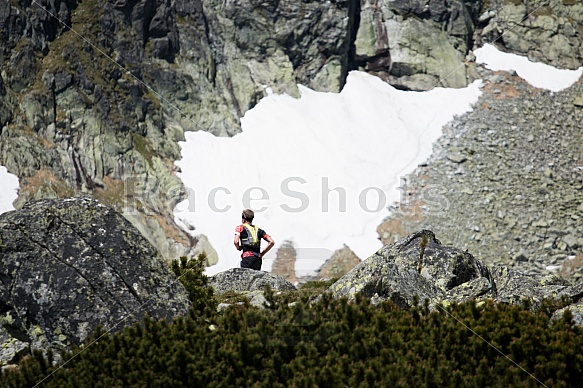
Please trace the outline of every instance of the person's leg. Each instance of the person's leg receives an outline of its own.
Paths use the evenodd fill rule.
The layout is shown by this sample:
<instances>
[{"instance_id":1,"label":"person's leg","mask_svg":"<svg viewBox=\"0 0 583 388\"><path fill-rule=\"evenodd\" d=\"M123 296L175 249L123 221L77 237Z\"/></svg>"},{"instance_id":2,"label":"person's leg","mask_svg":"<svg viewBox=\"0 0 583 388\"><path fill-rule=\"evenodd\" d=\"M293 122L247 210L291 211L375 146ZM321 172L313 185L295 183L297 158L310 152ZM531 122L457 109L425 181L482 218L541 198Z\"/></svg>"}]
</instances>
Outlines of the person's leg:
<instances>
[{"instance_id":1,"label":"person's leg","mask_svg":"<svg viewBox=\"0 0 583 388\"><path fill-rule=\"evenodd\" d=\"M255 270L261 270L262 260L262 259L258 257L254 257L252 258L254 261L250 268L251 268Z\"/></svg>"},{"instance_id":2,"label":"person's leg","mask_svg":"<svg viewBox=\"0 0 583 388\"><path fill-rule=\"evenodd\" d=\"M243 257L240 264L241 266L241 268L253 268L254 260L253 262L254 257Z\"/></svg>"}]
</instances>

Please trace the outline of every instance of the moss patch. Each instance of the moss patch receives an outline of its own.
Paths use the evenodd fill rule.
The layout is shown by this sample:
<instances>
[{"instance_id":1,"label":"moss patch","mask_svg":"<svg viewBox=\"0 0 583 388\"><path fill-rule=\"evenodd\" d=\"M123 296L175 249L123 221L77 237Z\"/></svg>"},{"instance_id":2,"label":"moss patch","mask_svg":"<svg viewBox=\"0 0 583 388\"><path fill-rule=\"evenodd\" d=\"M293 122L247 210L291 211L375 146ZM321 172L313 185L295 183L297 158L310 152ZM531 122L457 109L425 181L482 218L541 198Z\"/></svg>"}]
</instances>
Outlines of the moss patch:
<instances>
[{"instance_id":1,"label":"moss patch","mask_svg":"<svg viewBox=\"0 0 583 388\"><path fill-rule=\"evenodd\" d=\"M132 133L132 137L135 149L143 156L150 166L152 166L152 159L155 154L151 142L147 138L136 133Z\"/></svg>"}]
</instances>

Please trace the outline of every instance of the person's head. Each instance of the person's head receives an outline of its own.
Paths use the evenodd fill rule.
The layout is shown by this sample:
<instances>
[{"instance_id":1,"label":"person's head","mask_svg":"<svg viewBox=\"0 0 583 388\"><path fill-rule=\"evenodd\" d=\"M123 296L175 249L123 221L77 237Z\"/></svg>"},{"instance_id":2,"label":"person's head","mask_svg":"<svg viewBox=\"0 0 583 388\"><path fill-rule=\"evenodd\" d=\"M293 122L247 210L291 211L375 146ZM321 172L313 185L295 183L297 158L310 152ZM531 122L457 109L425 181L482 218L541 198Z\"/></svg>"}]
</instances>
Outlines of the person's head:
<instances>
[{"instance_id":1,"label":"person's head","mask_svg":"<svg viewBox=\"0 0 583 388\"><path fill-rule=\"evenodd\" d=\"M244 209L242 213L242 219L250 223L253 221L254 215L254 211L250 209Z\"/></svg>"}]
</instances>

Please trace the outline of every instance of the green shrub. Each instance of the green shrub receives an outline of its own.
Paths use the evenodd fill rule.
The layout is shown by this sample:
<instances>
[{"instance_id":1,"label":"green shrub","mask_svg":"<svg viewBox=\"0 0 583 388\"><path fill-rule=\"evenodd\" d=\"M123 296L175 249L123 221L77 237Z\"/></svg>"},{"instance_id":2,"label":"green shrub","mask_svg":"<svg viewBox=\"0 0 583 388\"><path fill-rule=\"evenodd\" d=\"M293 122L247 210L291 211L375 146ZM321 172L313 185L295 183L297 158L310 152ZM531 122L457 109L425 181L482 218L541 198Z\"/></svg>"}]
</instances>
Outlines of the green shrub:
<instances>
[{"instance_id":1,"label":"green shrub","mask_svg":"<svg viewBox=\"0 0 583 388\"><path fill-rule=\"evenodd\" d=\"M583 334L581 328L573 326L569 315L550 326L544 313L533 314L523 307L489 303L479 307L474 303L455 305L432 312L426 307L403 310L389 302L373 307L368 300L333 300L325 294L317 304L300 303L290 306L267 289L266 296L272 303L270 309L260 310L246 305L236 306L213 318L213 324L199 318L193 309L189 315L170 322L147 319L142 324L127 328L117 334L104 337L68 362L41 385L49 387L163 386L171 387L194 386L417 386L539 386L541 382L548 386L577 386L583 371ZM21 363L19 371L2 373L3 384L12 387L33 386L55 369L47 359L37 354Z\"/></svg>"},{"instance_id":2,"label":"green shrub","mask_svg":"<svg viewBox=\"0 0 583 388\"><path fill-rule=\"evenodd\" d=\"M214 296L214 291L212 287L209 287L209 278L204 274L204 270L206 261L206 254L201 252L196 259L189 259L183 256L179 260L173 260L171 264L172 270L185 287L193 307L196 312L205 316L212 316L216 310L217 306L217 302Z\"/></svg>"}]
</instances>

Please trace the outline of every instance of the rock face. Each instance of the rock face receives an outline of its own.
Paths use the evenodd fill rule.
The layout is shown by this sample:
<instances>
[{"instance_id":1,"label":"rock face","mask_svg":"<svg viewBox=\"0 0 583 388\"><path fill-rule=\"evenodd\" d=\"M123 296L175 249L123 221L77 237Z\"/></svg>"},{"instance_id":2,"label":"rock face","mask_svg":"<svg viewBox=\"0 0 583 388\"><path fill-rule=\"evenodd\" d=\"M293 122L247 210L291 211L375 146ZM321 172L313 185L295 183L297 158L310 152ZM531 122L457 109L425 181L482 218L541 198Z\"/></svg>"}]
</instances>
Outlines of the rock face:
<instances>
[{"instance_id":1,"label":"rock face","mask_svg":"<svg viewBox=\"0 0 583 388\"><path fill-rule=\"evenodd\" d=\"M473 67L467 65L465 61L473 46L473 34L478 15L482 6L482 1L445 0L361 0L360 25L355 43L357 64L366 71L379 76L398 88L414 90L428 90L437 86L458 88L466 86L474 77Z\"/></svg>"},{"instance_id":2,"label":"rock face","mask_svg":"<svg viewBox=\"0 0 583 388\"><path fill-rule=\"evenodd\" d=\"M358 294L372 299L374 303L385 300L390 300L404 308L423 303L427 298L432 306L475 299L479 300L492 299L496 302L520 304L527 300L533 309L538 309L544 298L561 302L564 297L569 303L577 303L583 296L583 287L573 285L556 275L545 276L529 275L503 267L489 268L466 251L442 245L430 230L422 230L403 239L394 244L385 246L331 286L329 290L335 298L346 297L353 298Z\"/></svg>"},{"instance_id":3,"label":"rock face","mask_svg":"<svg viewBox=\"0 0 583 388\"><path fill-rule=\"evenodd\" d=\"M337 250L317 271L316 279L325 279L338 278L344 275L361 262L360 258L347 246L345 244L342 249Z\"/></svg>"},{"instance_id":4,"label":"rock face","mask_svg":"<svg viewBox=\"0 0 583 388\"><path fill-rule=\"evenodd\" d=\"M332 1L164 0L98 0L94 1L60 0L31 1L15 0L0 3L0 164L19 177L21 188L16 207L31 199L62 198L88 193L119 211L152 242L166 259L196 255L204 248L209 258L215 257L191 224L186 231L174 221L173 208L186 197L186 191L175 171L185 130L205 130L219 136L232 136L240 131L240 118L267 94L267 86L276 92L298 96L298 82L319 91L340 91L348 71L359 69L375 74L401 89L424 90L435 86L462 87L476 77L471 52L476 43L493 42L504 48L553 65L574 68L583 62L582 5L574 0L488 0L336 0Z\"/></svg>"},{"instance_id":5,"label":"rock face","mask_svg":"<svg viewBox=\"0 0 583 388\"><path fill-rule=\"evenodd\" d=\"M19 353L37 349L53 349L56 354L74 344L80 344L99 325L108 330L116 331L143 318L147 314L158 319L168 319L185 313L190 305L186 292L154 247L126 220L112 209L90 198L72 198L64 200L40 200L27 203L21 210L0 214L0 311L3 330L0 334L3 345L2 364L9 362Z\"/></svg>"},{"instance_id":6,"label":"rock face","mask_svg":"<svg viewBox=\"0 0 583 388\"><path fill-rule=\"evenodd\" d=\"M254 270L245 268L233 268L217 274L209 278L209 285L215 289L216 294L220 295L230 291L241 292L263 291L265 286L269 285L273 290L286 291L296 290L295 286L286 280L279 276L271 274L267 272Z\"/></svg>"},{"instance_id":7,"label":"rock face","mask_svg":"<svg viewBox=\"0 0 583 388\"><path fill-rule=\"evenodd\" d=\"M580 27L583 22L583 5L580 1L564 0L552 0L548 1L534 0L517 1L513 0L491 0L488 9L483 9L479 21L480 27L478 33L482 41L487 42L499 41L508 51L527 56L534 61L547 63L559 68L578 69L583 62L583 32Z\"/></svg>"}]
</instances>

